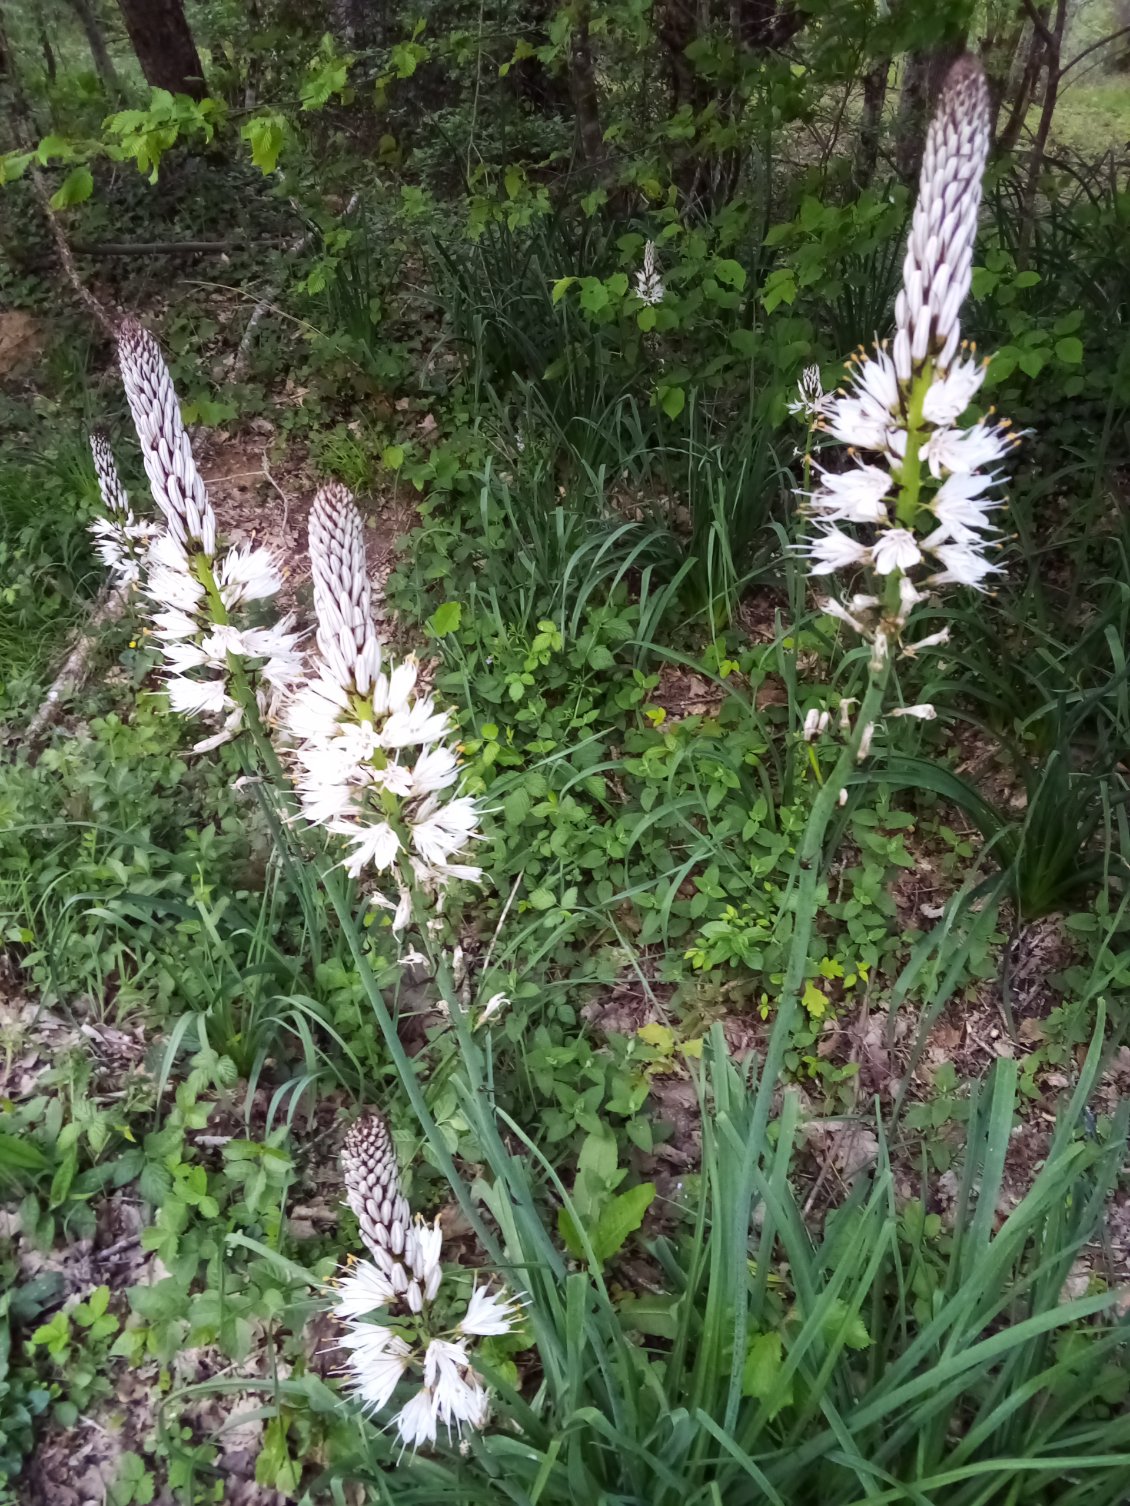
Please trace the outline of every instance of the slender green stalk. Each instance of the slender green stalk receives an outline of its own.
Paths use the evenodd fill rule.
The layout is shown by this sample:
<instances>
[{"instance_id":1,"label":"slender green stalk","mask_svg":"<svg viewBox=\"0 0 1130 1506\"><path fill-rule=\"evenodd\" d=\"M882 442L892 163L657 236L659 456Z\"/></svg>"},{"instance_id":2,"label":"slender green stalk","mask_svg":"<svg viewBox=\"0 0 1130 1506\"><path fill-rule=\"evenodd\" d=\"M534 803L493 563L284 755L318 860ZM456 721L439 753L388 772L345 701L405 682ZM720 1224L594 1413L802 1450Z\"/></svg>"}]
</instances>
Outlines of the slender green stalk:
<instances>
[{"instance_id":1,"label":"slender green stalk","mask_svg":"<svg viewBox=\"0 0 1130 1506\"><path fill-rule=\"evenodd\" d=\"M797 854L797 877L793 932L784 979L778 999L776 1018L770 1035L754 1109L752 1142L763 1146L774 1085L779 1077L791 1038L806 974L809 949L814 923L824 841L839 800L839 794L856 763L865 729L879 718L890 673L889 660L873 670L851 733L813 805Z\"/></svg>"},{"instance_id":2,"label":"slender green stalk","mask_svg":"<svg viewBox=\"0 0 1130 1506\"><path fill-rule=\"evenodd\" d=\"M426 1101L416 1070L401 1041L394 1021L373 975L372 968L363 948L340 875L333 868L323 875L323 881L361 979L367 997L382 1033L391 1060L427 1140L437 1165L448 1181L463 1211L483 1247L495 1262L501 1264L502 1254L495 1237L483 1220L464 1180L460 1174Z\"/></svg>"}]
</instances>

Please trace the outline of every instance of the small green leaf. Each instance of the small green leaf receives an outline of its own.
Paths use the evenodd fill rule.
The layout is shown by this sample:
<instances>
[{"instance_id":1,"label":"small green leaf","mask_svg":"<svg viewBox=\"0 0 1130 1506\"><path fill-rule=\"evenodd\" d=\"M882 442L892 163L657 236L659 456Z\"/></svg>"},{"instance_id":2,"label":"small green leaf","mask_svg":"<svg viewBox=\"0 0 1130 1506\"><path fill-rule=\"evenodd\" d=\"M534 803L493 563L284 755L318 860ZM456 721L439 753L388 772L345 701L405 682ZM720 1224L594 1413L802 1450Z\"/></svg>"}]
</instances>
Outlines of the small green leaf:
<instances>
[{"instance_id":1,"label":"small green leaf","mask_svg":"<svg viewBox=\"0 0 1130 1506\"><path fill-rule=\"evenodd\" d=\"M461 624L462 608L460 602L445 602L433 614L429 621L430 628L438 636L445 636L458 630Z\"/></svg>"},{"instance_id":2,"label":"small green leaf","mask_svg":"<svg viewBox=\"0 0 1130 1506\"><path fill-rule=\"evenodd\" d=\"M649 306L640 309L636 316L639 329L644 332L649 332L655 328L657 320L657 310L653 307Z\"/></svg>"},{"instance_id":3,"label":"small green leaf","mask_svg":"<svg viewBox=\"0 0 1130 1506\"><path fill-rule=\"evenodd\" d=\"M403 446L397 445L389 445L382 451L382 462L388 468L394 471L399 470L404 463L405 453Z\"/></svg>"},{"instance_id":4,"label":"small green leaf","mask_svg":"<svg viewBox=\"0 0 1130 1506\"><path fill-rule=\"evenodd\" d=\"M1058 359L1065 364L1079 364L1083 358L1084 349L1081 340L1075 336L1066 336L1057 340L1055 346L1055 352Z\"/></svg>"},{"instance_id":5,"label":"small green leaf","mask_svg":"<svg viewBox=\"0 0 1130 1506\"><path fill-rule=\"evenodd\" d=\"M544 911L553 907L556 903L555 898L551 891L544 887L538 887L533 890L529 897L529 904L538 911Z\"/></svg>"},{"instance_id":6,"label":"small green leaf","mask_svg":"<svg viewBox=\"0 0 1130 1506\"><path fill-rule=\"evenodd\" d=\"M1047 362L1047 355L1045 351L1037 349L1023 351L1018 358L1018 365L1023 372L1033 379L1038 376Z\"/></svg>"},{"instance_id":7,"label":"small green leaf","mask_svg":"<svg viewBox=\"0 0 1130 1506\"><path fill-rule=\"evenodd\" d=\"M578 280L574 276L566 276L558 279L553 283L551 298L554 305L559 303L571 285Z\"/></svg>"}]
</instances>

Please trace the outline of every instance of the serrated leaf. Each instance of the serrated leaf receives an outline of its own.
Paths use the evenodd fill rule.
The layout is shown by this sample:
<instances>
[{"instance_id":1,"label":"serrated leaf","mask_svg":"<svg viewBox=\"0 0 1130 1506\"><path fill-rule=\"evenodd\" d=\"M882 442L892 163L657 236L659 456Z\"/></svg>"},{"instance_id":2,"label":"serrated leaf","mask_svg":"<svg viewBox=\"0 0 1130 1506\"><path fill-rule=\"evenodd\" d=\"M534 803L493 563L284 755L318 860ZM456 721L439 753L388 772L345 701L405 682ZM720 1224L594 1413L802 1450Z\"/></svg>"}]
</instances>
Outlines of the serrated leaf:
<instances>
[{"instance_id":1,"label":"serrated leaf","mask_svg":"<svg viewBox=\"0 0 1130 1506\"><path fill-rule=\"evenodd\" d=\"M782 1364L782 1341L779 1333L766 1333L754 1336L749 1343L742 1376L742 1394L761 1400L771 1398L777 1386L777 1380Z\"/></svg>"},{"instance_id":2,"label":"serrated leaf","mask_svg":"<svg viewBox=\"0 0 1130 1506\"><path fill-rule=\"evenodd\" d=\"M544 887L538 887L533 890L529 897L529 902L532 908L539 911L544 911L553 907L556 902L554 895L550 890Z\"/></svg>"},{"instance_id":3,"label":"serrated leaf","mask_svg":"<svg viewBox=\"0 0 1130 1506\"><path fill-rule=\"evenodd\" d=\"M838 1341L848 1348L860 1350L870 1347L872 1341L867 1329L858 1313L850 1313L847 1305L842 1299L835 1299L824 1316L823 1328L826 1341L830 1343Z\"/></svg>"},{"instance_id":4,"label":"serrated leaf","mask_svg":"<svg viewBox=\"0 0 1130 1506\"><path fill-rule=\"evenodd\" d=\"M272 113L267 115L255 117L244 124L241 129L241 138L249 143L253 164L265 175L273 173L277 166L279 156L285 140L286 122L282 114Z\"/></svg>"},{"instance_id":5,"label":"serrated leaf","mask_svg":"<svg viewBox=\"0 0 1130 1506\"><path fill-rule=\"evenodd\" d=\"M533 806L527 790L521 787L512 791L503 801L503 808L505 820L508 827L517 827L523 822Z\"/></svg>"},{"instance_id":6,"label":"serrated leaf","mask_svg":"<svg viewBox=\"0 0 1130 1506\"><path fill-rule=\"evenodd\" d=\"M89 198L93 190L93 178L89 167L82 165L72 170L49 201L53 209L62 209L83 202Z\"/></svg>"}]
</instances>

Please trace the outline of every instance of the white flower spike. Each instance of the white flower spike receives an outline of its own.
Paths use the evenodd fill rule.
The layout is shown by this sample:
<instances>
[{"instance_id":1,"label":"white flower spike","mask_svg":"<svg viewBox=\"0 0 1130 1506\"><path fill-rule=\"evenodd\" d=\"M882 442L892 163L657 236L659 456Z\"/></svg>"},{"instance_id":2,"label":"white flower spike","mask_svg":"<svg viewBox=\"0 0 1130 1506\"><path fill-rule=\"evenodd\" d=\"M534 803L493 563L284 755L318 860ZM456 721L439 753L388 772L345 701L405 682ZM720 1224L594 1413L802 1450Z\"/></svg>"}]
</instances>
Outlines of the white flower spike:
<instances>
[{"instance_id":1,"label":"white flower spike","mask_svg":"<svg viewBox=\"0 0 1130 1506\"><path fill-rule=\"evenodd\" d=\"M119 366L153 497L165 520L165 528L148 542L144 588L152 604L153 641L165 656L171 709L185 715L221 718L220 730L195 744L196 752L207 752L235 735L251 705L264 720L273 720L281 697L302 672L303 662L291 617L266 628L241 615L247 602L274 596L281 584L281 575L269 551L245 545L217 555L217 522L185 431L172 381L155 340L138 322L126 319L118 333ZM95 462L105 494L106 459L95 448Z\"/></svg>"},{"instance_id":2,"label":"white flower spike","mask_svg":"<svg viewBox=\"0 0 1130 1506\"><path fill-rule=\"evenodd\" d=\"M968 56L955 63L945 82L928 135L896 307L894 344L852 357L848 390L824 401L817 427L853 450L847 467L820 469L820 485L806 503L817 530L799 546L814 577L845 573L864 577L845 608L821 601L821 610L836 616L873 643L872 666L882 670L894 645L911 654L945 642L937 633L909 643L905 633L916 607L944 586L957 584L980 590L999 568L986 557L998 536L990 517L1003 503L992 492L999 482L999 465L1017 441L1005 422L979 420L962 427L961 420L981 389L987 364L962 348L959 315L970 286L983 174L989 146L989 96L981 64Z\"/></svg>"},{"instance_id":3,"label":"white flower spike","mask_svg":"<svg viewBox=\"0 0 1130 1506\"><path fill-rule=\"evenodd\" d=\"M346 1354L344 1368L350 1392L368 1414L387 1407L401 1378L411 1373L419 1387L387 1424L396 1429L405 1448L418 1449L435 1444L439 1425L458 1436L466 1429L483 1429L489 1418L489 1395L474 1367L474 1340L509 1333L520 1320L521 1302L502 1293L475 1286L461 1318L454 1322L449 1299L439 1298L443 1237L439 1218L429 1225L418 1216L412 1221L400 1186L399 1171L388 1130L379 1115L368 1115L353 1124L341 1153L347 1201L357 1215L362 1235L375 1260L349 1266L334 1291L334 1311L344 1327L338 1342ZM371 1314L396 1323L396 1330L379 1321L360 1321Z\"/></svg>"},{"instance_id":4,"label":"white flower spike","mask_svg":"<svg viewBox=\"0 0 1130 1506\"><path fill-rule=\"evenodd\" d=\"M284 722L290 740L301 809L306 820L345 840L344 867L356 879L370 871L391 876L399 899L394 918L395 931L408 922L413 887L440 891L455 878L479 878L478 868L455 860L479 836L479 810L472 797L452 794L460 773L452 720L420 686L420 666L412 655L395 665L385 661L374 623L361 516L345 488L334 484L319 491L311 508L309 538L317 627L317 660L314 670L286 707Z\"/></svg>"},{"instance_id":5,"label":"white flower spike","mask_svg":"<svg viewBox=\"0 0 1130 1506\"><path fill-rule=\"evenodd\" d=\"M665 296L665 289L657 262L656 247L654 241L648 239L644 248L642 269L636 275L636 292L641 301L647 305L652 306L660 304Z\"/></svg>"}]
</instances>

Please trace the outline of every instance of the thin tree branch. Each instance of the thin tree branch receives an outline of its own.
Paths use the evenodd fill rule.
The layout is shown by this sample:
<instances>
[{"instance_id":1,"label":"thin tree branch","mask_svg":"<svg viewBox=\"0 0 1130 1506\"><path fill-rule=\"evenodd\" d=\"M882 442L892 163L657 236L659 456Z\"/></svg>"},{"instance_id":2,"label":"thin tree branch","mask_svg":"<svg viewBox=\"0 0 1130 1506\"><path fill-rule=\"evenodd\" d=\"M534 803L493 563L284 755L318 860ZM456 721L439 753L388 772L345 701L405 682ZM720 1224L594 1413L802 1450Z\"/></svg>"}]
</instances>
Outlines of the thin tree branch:
<instances>
[{"instance_id":1,"label":"thin tree branch","mask_svg":"<svg viewBox=\"0 0 1130 1506\"><path fill-rule=\"evenodd\" d=\"M1058 42L1045 20L1032 0L1022 0L1022 6L1038 34L1050 53L1058 49Z\"/></svg>"},{"instance_id":2,"label":"thin tree branch","mask_svg":"<svg viewBox=\"0 0 1130 1506\"><path fill-rule=\"evenodd\" d=\"M1130 35L1130 25L1127 25L1110 34L1085 48L1067 63L1061 70L1060 77L1064 77L1068 72L1089 55L1124 36Z\"/></svg>"},{"instance_id":3,"label":"thin tree branch","mask_svg":"<svg viewBox=\"0 0 1130 1506\"><path fill-rule=\"evenodd\" d=\"M265 246L282 246L291 244L291 237L275 236L261 239L240 238L229 240L220 240L129 242L103 242L75 244L72 249L77 254L93 257L131 256L137 254L162 255L214 253Z\"/></svg>"}]
</instances>

